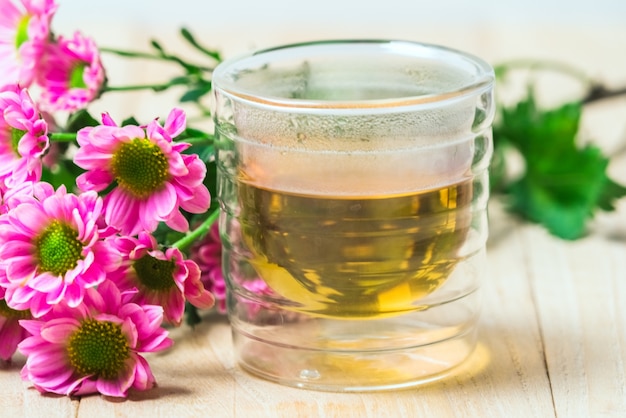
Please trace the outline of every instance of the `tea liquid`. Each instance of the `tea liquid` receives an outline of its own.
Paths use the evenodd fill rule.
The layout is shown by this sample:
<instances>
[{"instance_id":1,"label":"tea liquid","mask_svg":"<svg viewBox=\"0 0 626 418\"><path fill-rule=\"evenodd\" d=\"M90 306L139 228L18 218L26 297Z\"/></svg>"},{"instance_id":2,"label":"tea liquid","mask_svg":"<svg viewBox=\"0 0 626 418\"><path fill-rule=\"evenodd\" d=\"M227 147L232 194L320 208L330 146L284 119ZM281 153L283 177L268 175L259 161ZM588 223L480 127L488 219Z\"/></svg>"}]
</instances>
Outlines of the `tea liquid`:
<instances>
[{"instance_id":1,"label":"tea liquid","mask_svg":"<svg viewBox=\"0 0 626 418\"><path fill-rule=\"evenodd\" d=\"M472 184L470 180L438 189L397 195L354 197L309 195L290 193L266 189L242 181L238 186L241 209L240 216L243 238L253 256L250 261L258 273L277 294L295 303L292 309L323 316L340 318L383 317L423 308L419 301L439 287L450 274L459 260L458 251L465 241L471 220Z\"/></svg>"}]
</instances>

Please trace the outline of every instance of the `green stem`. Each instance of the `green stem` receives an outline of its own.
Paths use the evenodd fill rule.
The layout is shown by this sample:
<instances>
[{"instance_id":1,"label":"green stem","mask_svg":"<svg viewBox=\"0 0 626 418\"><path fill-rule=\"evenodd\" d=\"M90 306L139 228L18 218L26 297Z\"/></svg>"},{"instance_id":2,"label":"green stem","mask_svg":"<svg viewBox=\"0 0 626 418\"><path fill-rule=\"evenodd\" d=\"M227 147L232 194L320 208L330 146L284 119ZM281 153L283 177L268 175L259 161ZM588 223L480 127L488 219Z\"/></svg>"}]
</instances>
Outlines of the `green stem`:
<instances>
[{"instance_id":1,"label":"green stem","mask_svg":"<svg viewBox=\"0 0 626 418\"><path fill-rule=\"evenodd\" d=\"M51 133L48 135L50 141L59 142L72 142L76 140L77 134L75 133Z\"/></svg>"},{"instance_id":2,"label":"green stem","mask_svg":"<svg viewBox=\"0 0 626 418\"><path fill-rule=\"evenodd\" d=\"M186 68L190 66L206 72L212 72L214 68L213 67L201 66L190 64L184 61L178 57L173 55L163 54L155 54L137 51L120 50L113 48L100 47L100 51L117 55L128 58L133 58L148 59L160 61L168 61L176 63L181 65Z\"/></svg>"},{"instance_id":3,"label":"green stem","mask_svg":"<svg viewBox=\"0 0 626 418\"><path fill-rule=\"evenodd\" d=\"M114 48L100 47L100 51L103 52L110 53L125 57L132 58L141 58L159 60L172 60L172 59L158 55L149 53L134 51L123 50L119 50Z\"/></svg>"},{"instance_id":4,"label":"green stem","mask_svg":"<svg viewBox=\"0 0 626 418\"><path fill-rule=\"evenodd\" d=\"M511 70L517 69L540 70L549 70L559 72L570 76L588 86L588 93L581 99L582 104L588 104L603 100L626 95L626 85L619 88L609 88L602 84L596 81L579 69L559 61L524 59L509 61L496 66L494 68L496 74L501 77Z\"/></svg>"},{"instance_id":5,"label":"green stem","mask_svg":"<svg viewBox=\"0 0 626 418\"><path fill-rule=\"evenodd\" d=\"M616 97L626 95L626 87L622 87L617 89L609 89L601 85L595 85L589 92L585 98L583 98L583 104L586 104L602 100Z\"/></svg>"},{"instance_id":6,"label":"green stem","mask_svg":"<svg viewBox=\"0 0 626 418\"><path fill-rule=\"evenodd\" d=\"M195 145L212 145L214 142L214 137L211 135L207 135L205 136L193 137L189 137L181 139L180 141L182 142L189 143Z\"/></svg>"},{"instance_id":7,"label":"green stem","mask_svg":"<svg viewBox=\"0 0 626 418\"><path fill-rule=\"evenodd\" d=\"M160 84L151 84L139 85L117 86L106 86L103 92L112 92L145 90L162 91L167 89L175 85L171 83L164 83Z\"/></svg>"},{"instance_id":8,"label":"green stem","mask_svg":"<svg viewBox=\"0 0 626 418\"><path fill-rule=\"evenodd\" d=\"M213 211L205 221L194 230L190 232L186 235L171 245L171 247L176 248L183 250L196 241L202 238L207 232L214 222L218 219L220 211L219 208Z\"/></svg>"}]
</instances>

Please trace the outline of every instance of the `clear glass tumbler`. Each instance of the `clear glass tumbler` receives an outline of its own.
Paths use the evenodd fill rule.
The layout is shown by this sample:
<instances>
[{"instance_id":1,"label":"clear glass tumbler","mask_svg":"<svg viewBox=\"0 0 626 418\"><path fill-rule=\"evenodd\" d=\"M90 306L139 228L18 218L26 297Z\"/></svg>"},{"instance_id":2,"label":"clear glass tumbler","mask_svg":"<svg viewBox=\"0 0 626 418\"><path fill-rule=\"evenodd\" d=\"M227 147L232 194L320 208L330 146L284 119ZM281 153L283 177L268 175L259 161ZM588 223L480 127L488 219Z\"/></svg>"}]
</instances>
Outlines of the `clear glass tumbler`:
<instances>
[{"instance_id":1,"label":"clear glass tumbler","mask_svg":"<svg viewBox=\"0 0 626 418\"><path fill-rule=\"evenodd\" d=\"M214 71L212 101L218 152L218 195L222 209L220 227L223 245L223 265L228 288L228 306L237 363L250 373L287 385L327 391L364 391L403 388L438 379L452 372L476 347L476 326L480 308L479 286L484 273L487 232L488 167L492 151L493 90L494 76L491 67L476 56L439 46L402 41L354 40L304 43L263 50L221 63Z\"/></svg>"}]
</instances>

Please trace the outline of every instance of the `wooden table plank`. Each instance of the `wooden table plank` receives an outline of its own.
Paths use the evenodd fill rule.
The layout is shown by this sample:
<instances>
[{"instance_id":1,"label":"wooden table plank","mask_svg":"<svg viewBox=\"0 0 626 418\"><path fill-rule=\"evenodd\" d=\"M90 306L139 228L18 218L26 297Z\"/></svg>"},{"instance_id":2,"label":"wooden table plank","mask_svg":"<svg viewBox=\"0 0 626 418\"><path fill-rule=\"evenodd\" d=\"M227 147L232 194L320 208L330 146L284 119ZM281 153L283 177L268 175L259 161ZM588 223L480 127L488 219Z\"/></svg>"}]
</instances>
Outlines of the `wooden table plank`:
<instances>
[{"instance_id":1,"label":"wooden table plank","mask_svg":"<svg viewBox=\"0 0 626 418\"><path fill-rule=\"evenodd\" d=\"M523 239L529 250L530 279L537 305L556 410L559 416L622 416L626 410L626 308L624 301L626 294L626 243L622 241L612 241L597 235L566 245L546 236L542 230L528 228L523 233Z\"/></svg>"},{"instance_id":2,"label":"wooden table plank","mask_svg":"<svg viewBox=\"0 0 626 418\"><path fill-rule=\"evenodd\" d=\"M43 396L26 382L23 382L20 377L20 371L25 362L25 358L17 353L10 363L0 363L0 417L59 418L76 417L80 401L63 396L49 395Z\"/></svg>"}]
</instances>

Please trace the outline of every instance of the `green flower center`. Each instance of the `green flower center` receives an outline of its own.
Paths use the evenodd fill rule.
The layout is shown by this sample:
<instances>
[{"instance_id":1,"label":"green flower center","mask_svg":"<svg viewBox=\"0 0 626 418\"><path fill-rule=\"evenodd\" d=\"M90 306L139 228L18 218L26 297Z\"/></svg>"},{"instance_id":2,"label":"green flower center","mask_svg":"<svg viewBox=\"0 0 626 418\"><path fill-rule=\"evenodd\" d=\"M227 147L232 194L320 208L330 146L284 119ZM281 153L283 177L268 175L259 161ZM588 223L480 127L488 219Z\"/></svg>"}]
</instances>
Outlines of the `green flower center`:
<instances>
[{"instance_id":1,"label":"green flower center","mask_svg":"<svg viewBox=\"0 0 626 418\"><path fill-rule=\"evenodd\" d=\"M169 165L166 156L160 148L147 139L135 139L130 142L122 144L113 155L111 163L112 172L118 183L118 185L138 198L146 198L156 191L160 190L169 176L168 169Z\"/></svg>"},{"instance_id":2,"label":"green flower center","mask_svg":"<svg viewBox=\"0 0 626 418\"><path fill-rule=\"evenodd\" d=\"M4 299L0 300L0 316L11 319L30 319L31 315L30 310L16 310L9 308Z\"/></svg>"},{"instance_id":3,"label":"green flower center","mask_svg":"<svg viewBox=\"0 0 626 418\"><path fill-rule=\"evenodd\" d=\"M37 249L37 255L40 269L58 275L63 275L68 271L76 267L77 263L82 257L83 244L77 239L78 233L67 225L55 219L35 240L35 245Z\"/></svg>"},{"instance_id":4,"label":"green flower center","mask_svg":"<svg viewBox=\"0 0 626 418\"><path fill-rule=\"evenodd\" d=\"M141 284L151 290L162 291L167 290L175 286L173 275L175 267L175 263L173 261L157 259L149 255L146 255L134 262L133 267Z\"/></svg>"},{"instance_id":5,"label":"green flower center","mask_svg":"<svg viewBox=\"0 0 626 418\"><path fill-rule=\"evenodd\" d=\"M88 87L84 80L84 72L86 67L86 63L79 63L73 67L70 74L69 85L70 88L79 88L83 89Z\"/></svg>"},{"instance_id":6,"label":"green flower center","mask_svg":"<svg viewBox=\"0 0 626 418\"><path fill-rule=\"evenodd\" d=\"M77 373L83 376L94 375L110 380L118 377L123 369L125 360L129 358L130 352L128 342L122 331L121 325L115 323L88 319L83 322L78 330L73 333L68 340L67 351L70 364Z\"/></svg>"},{"instance_id":7,"label":"green flower center","mask_svg":"<svg viewBox=\"0 0 626 418\"><path fill-rule=\"evenodd\" d=\"M19 49L21 45L29 39L28 34L28 26L31 16L25 14L20 21L17 27L15 42L16 49Z\"/></svg>"},{"instance_id":8,"label":"green flower center","mask_svg":"<svg viewBox=\"0 0 626 418\"><path fill-rule=\"evenodd\" d=\"M18 149L19 143L22 138L27 132L22 130L11 127L10 129L11 139L11 145L13 150L17 156L20 156Z\"/></svg>"}]
</instances>

